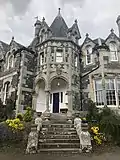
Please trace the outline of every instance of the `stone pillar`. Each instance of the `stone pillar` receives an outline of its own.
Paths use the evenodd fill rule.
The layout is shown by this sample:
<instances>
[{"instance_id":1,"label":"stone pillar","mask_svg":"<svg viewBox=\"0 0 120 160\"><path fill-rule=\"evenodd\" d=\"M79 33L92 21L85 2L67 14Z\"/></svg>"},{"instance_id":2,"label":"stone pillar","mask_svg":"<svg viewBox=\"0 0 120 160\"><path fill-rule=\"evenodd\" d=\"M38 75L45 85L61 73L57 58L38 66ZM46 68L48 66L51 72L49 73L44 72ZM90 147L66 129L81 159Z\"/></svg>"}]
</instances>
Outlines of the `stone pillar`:
<instances>
[{"instance_id":1,"label":"stone pillar","mask_svg":"<svg viewBox=\"0 0 120 160\"><path fill-rule=\"evenodd\" d=\"M49 102L49 98L50 94L49 90L45 90L46 96L46 109L44 113L43 112L43 116L45 120L45 121L49 121L50 115Z\"/></svg>"},{"instance_id":2,"label":"stone pillar","mask_svg":"<svg viewBox=\"0 0 120 160\"><path fill-rule=\"evenodd\" d=\"M49 90L44 91L46 92L46 111L49 112L50 112L49 105L49 100L50 94Z\"/></svg>"},{"instance_id":3,"label":"stone pillar","mask_svg":"<svg viewBox=\"0 0 120 160\"><path fill-rule=\"evenodd\" d=\"M38 94L36 93L33 94L32 103L32 108L35 112L36 110L37 97Z\"/></svg>"},{"instance_id":4,"label":"stone pillar","mask_svg":"<svg viewBox=\"0 0 120 160\"><path fill-rule=\"evenodd\" d=\"M72 91L68 91L67 94L68 92L68 110L67 115L68 121L72 122L71 121L72 117Z\"/></svg>"},{"instance_id":5,"label":"stone pillar","mask_svg":"<svg viewBox=\"0 0 120 160\"><path fill-rule=\"evenodd\" d=\"M69 79L68 84L68 112L67 113L68 121L69 121L73 122L71 121L72 117L72 50L70 47L68 51L69 53L69 64L68 75Z\"/></svg>"}]
</instances>

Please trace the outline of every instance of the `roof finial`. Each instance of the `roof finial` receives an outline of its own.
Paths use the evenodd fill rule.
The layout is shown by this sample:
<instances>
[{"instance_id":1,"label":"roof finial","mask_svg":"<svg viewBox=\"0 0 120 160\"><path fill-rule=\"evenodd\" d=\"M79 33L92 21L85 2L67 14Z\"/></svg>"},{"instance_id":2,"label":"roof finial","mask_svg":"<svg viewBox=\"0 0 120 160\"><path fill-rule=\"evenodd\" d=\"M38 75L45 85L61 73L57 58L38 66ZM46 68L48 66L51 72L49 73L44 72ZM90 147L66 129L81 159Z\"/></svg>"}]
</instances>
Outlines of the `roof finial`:
<instances>
[{"instance_id":1,"label":"roof finial","mask_svg":"<svg viewBox=\"0 0 120 160\"><path fill-rule=\"evenodd\" d=\"M61 8L58 8L58 16L62 15L61 14Z\"/></svg>"},{"instance_id":2,"label":"roof finial","mask_svg":"<svg viewBox=\"0 0 120 160\"><path fill-rule=\"evenodd\" d=\"M89 36L88 32L87 34L86 32L86 38L90 37Z\"/></svg>"},{"instance_id":3,"label":"roof finial","mask_svg":"<svg viewBox=\"0 0 120 160\"><path fill-rule=\"evenodd\" d=\"M45 19L44 16L42 20L44 23Z\"/></svg>"},{"instance_id":4,"label":"roof finial","mask_svg":"<svg viewBox=\"0 0 120 160\"><path fill-rule=\"evenodd\" d=\"M112 34L113 32L114 34L114 29L113 28L110 30Z\"/></svg>"},{"instance_id":5,"label":"roof finial","mask_svg":"<svg viewBox=\"0 0 120 160\"><path fill-rule=\"evenodd\" d=\"M75 23L77 23L77 19L75 19Z\"/></svg>"},{"instance_id":6,"label":"roof finial","mask_svg":"<svg viewBox=\"0 0 120 160\"><path fill-rule=\"evenodd\" d=\"M12 41L14 41L14 36L12 36Z\"/></svg>"}]
</instances>

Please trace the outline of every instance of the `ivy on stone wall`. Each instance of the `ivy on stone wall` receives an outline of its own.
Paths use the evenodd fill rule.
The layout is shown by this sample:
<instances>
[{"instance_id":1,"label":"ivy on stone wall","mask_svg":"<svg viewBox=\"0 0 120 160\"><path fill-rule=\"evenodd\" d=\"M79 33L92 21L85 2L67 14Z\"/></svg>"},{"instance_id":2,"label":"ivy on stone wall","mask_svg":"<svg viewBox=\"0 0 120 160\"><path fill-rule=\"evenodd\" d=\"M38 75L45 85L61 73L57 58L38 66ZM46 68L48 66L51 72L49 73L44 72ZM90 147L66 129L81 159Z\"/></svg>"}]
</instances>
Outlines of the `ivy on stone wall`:
<instances>
[{"instance_id":1,"label":"ivy on stone wall","mask_svg":"<svg viewBox=\"0 0 120 160\"><path fill-rule=\"evenodd\" d=\"M78 92L74 92L73 90L73 110L81 111L79 110L81 110L80 101L80 93Z\"/></svg>"},{"instance_id":2,"label":"ivy on stone wall","mask_svg":"<svg viewBox=\"0 0 120 160\"><path fill-rule=\"evenodd\" d=\"M31 108L32 104L32 93L30 92L22 91L22 95L24 95L24 99L21 104L25 107L23 108L26 109L26 107L30 106Z\"/></svg>"}]
</instances>

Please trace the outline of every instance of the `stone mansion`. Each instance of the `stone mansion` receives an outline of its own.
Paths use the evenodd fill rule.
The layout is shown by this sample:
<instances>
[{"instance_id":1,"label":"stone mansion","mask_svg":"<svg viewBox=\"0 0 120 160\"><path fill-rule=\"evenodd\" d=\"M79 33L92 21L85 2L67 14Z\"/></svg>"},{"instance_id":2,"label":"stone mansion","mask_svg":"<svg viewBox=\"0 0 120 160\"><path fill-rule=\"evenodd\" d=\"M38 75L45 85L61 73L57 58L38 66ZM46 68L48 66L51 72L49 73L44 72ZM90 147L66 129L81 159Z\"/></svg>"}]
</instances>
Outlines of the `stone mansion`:
<instances>
[{"instance_id":1,"label":"stone mansion","mask_svg":"<svg viewBox=\"0 0 120 160\"><path fill-rule=\"evenodd\" d=\"M78 44L81 37L78 25L76 20L70 28L69 28L61 15L60 8L58 14L55 18L50 27L46 22L44 17L41 21L37 19L35 25L35 33L34 38L30 45L26 47L16 42L14 36L9 44L0 41L0 98L5 105L8 98L10 98L15 102L16 113L21 112L25 110L27 106L31 106L37 112L43 112L47 111L51 113L64 113L68 112L71 113L75 110L81 110L81 106L83 110L85 110L84 105L86 103L86 99L91 98L95 102L98 107L102 107L106 105L113 108L119 108L120 104L120 35L118 36L115 34L113 29L111 29L110 33L106 39L96 38L98 39L91 39L87 33L83 44ZM118 27L120 34L120 15L116 20Z\"/></svg>"}]
</instances>

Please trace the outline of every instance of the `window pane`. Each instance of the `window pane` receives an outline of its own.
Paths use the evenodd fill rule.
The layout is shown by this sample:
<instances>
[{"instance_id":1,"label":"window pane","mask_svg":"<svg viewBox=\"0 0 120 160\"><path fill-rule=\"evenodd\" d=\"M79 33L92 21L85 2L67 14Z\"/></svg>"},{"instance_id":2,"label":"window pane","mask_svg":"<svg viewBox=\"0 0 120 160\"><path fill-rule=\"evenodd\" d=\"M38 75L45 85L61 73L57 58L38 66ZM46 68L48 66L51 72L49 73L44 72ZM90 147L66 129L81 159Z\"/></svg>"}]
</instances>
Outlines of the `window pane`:
<instances>
[{"instance_id":1,"label":"window pane","mask_svg":"<svg viewBox=\"0 0 120 160\"><path fill-rule=\"evenodd\" d=\"M60 63L64 61L63 60L62 52L56 52L56 62Z\"/></svg>"},{"instance_id":2,"label":"window pane","mask_svg":"<svg viewBox=\"0 0 120 160\"><path fill-rule=\"evenodd\" d=\"M56 56L59 57L63 56L62 55L62 53L60 52L56 52Z\"/></svg>"},{"instance_id":3,"label":"window pane","mask_svg":"<svg viewBox=\"0 0 120 160\"><path fill-rule=\"evenodd\" d=\"M108 79L106 80L105 81L107 91L108 90L114 90L114 80L112 79Z\"/></svg>"},{"instance_id":4,"label":"window pane","mask_svg":"<svg viewBox=\"0 0 120 160\"><path fill-rule=\"evenodd\" d=\"M56 62L60 63L63 62L63 58L61 57L56 57Z\"/></svg>"},{"instance_id":5,"label":"window pane","mask_svg":"<svg viewBox=\"0 0 120 160\"><path fill-rule=\"evenodd\" d=\"M102 80L96 80L95 83L95 90L102 90Z\"/></svg>"},{"instance_id":6,"label":"window pane","mask_svg":"<svg viewBox=\"0 0 120 160\"><path fill-rule=\"evenodd\" d=\"M44 62L44 53L41 53L40 56L40 64L41 66Z\"/></svg>"}]
</instances>

